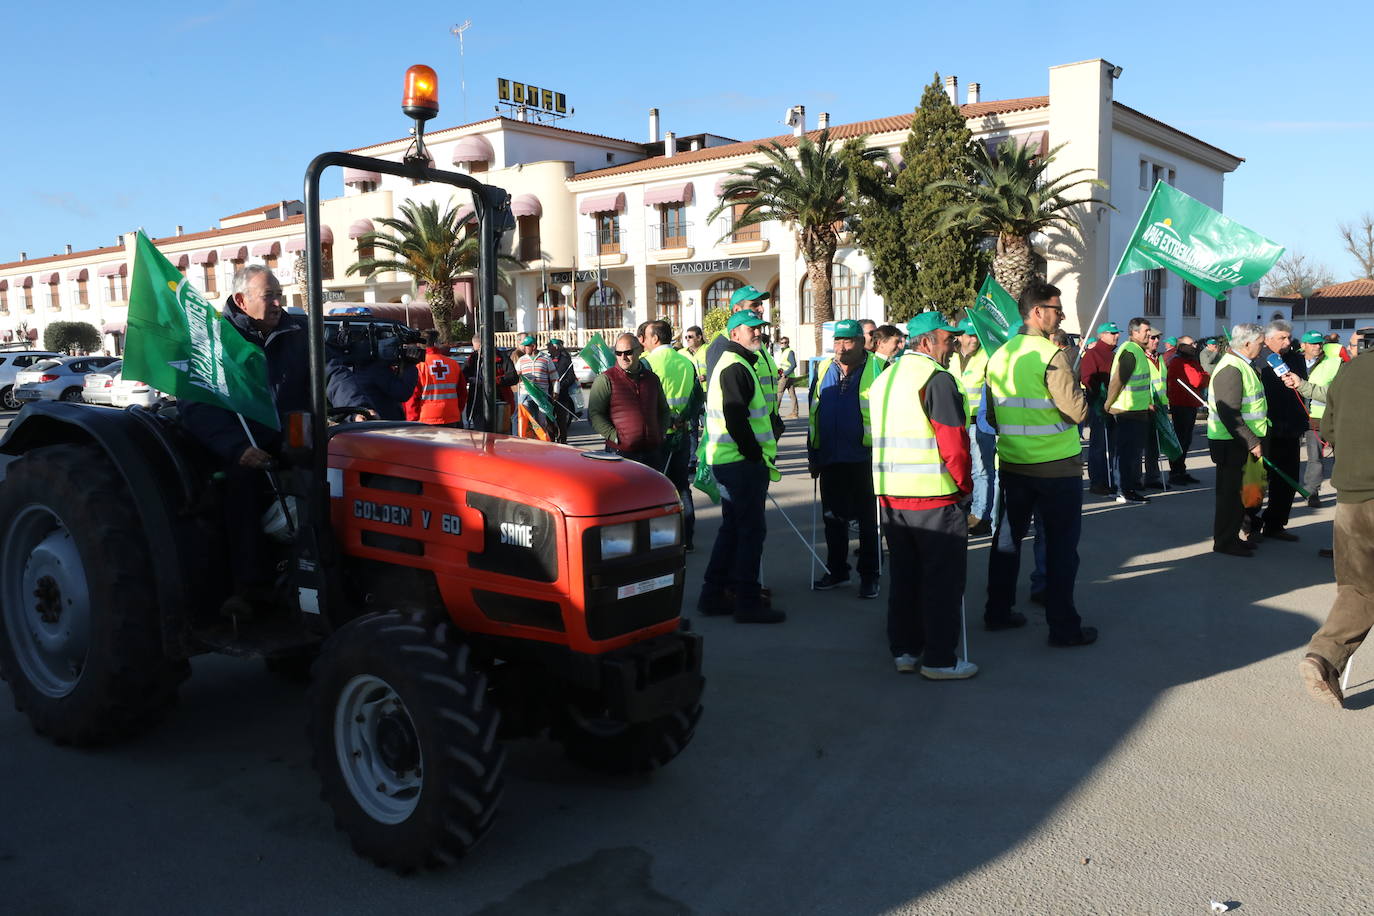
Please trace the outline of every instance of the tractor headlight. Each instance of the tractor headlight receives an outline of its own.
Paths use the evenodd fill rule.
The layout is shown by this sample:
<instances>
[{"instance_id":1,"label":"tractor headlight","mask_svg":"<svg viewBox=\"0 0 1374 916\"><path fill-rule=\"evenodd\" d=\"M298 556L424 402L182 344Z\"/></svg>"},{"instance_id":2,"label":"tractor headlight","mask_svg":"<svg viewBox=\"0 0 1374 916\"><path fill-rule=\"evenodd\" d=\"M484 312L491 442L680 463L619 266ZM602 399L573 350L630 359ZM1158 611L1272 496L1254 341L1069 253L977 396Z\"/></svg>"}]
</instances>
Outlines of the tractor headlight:
<instances>
[{"instance_id":1,"label":"tractor headlight","mask_svg":"<svg viewBox=\"0 0 1374 916\"><path fill-rule=\"evenodd\" d=\"M635 533L635 523L625 523L600 528L601 558L605 560L614 559L631 555L634 551Z\"/></svg>"},{"instance_id":2,"label":"tractor headlight","mask_svg":"<svg viewBox=\"0 0 1374 916\"><path fill-rule=\"evenodd\" d=\"M679 542L680 524L680 514L672 514L654 518L649 521L649 538L651 550L675 545Z\"/></svg>"}]
</instances>

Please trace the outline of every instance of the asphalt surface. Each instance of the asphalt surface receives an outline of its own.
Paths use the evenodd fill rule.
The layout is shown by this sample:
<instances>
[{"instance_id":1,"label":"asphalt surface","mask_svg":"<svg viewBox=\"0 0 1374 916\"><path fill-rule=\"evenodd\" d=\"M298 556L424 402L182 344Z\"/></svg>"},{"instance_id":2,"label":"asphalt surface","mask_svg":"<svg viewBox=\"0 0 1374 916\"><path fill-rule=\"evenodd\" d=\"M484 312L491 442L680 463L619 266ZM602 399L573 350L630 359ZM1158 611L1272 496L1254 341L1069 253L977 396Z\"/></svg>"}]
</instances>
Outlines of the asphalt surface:
<instances>
[{"instance_id":1,"label":"asphalt surface","mask_svg":"<svg viewBox=\"0 0 1374 916\"><path fill-rule=\"evenodd\" d=\"M547 740L512 743L503 808L488 840L454 870L401 878L356 859L319 797L304 734L304 692L271 679L257 663L198 657L178 708L159 731L100 752L58 748L35 736L18 713L0 711L0 902L1 913L344 913L543 914L1207 913L1210 900L1241 904L1244 914L1367 913L1374 835L1374 654L1356 655L1348 710L1337 713L1306 698L1294 665L1334 596L1331 566L1315 552L1330 542L1332 509L1295 509L1296 544L1265 543L1255 562L1210 553L1212 467L1195 451L1190 469L1204 484L1131 507L1086 497L1077 600L1085 621L1102 629L1097 646L1049 649L1042 615L1027 602L1030 627L991 635L980 628L988 538L970 541L968 586L970 655L984 670L971 682L933 683L894 673L885 645L885 600L859 601L854 589L811 592L809 556L771 505L765 576L790 620L779 627L749 627L718 617L693 622L706 637L707 708L692 746L651 779L613 780L580 772ZM810 528L811 490L796 420L784 440L784 480L773 491L799 528ZM719 512L708 507L699 514L698 552L689 557L688 608L694 602Z\"/></svg>"}]
</instances>

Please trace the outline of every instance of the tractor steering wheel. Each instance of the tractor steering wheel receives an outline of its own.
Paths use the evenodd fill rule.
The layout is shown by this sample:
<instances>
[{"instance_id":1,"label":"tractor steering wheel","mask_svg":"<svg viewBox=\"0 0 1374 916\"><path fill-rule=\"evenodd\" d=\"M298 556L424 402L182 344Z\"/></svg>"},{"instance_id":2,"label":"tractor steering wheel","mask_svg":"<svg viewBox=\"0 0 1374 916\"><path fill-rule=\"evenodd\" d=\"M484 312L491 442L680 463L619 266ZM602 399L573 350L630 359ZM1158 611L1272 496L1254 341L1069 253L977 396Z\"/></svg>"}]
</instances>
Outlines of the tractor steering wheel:
<instances>
[{"instance_id":1,"label":"tractor steering wheel","mask_svg":"<svg viewBox=\"0 0 1374 916\"><path fill-rule=\"evenodd\" d=\"M357 422L353 418L358 415L362 415L367 420L380 420L379 414L372 408L360 407L337 406L328 408L327 415L327 420L332 423Z\"/></svg>"}]
</instances>

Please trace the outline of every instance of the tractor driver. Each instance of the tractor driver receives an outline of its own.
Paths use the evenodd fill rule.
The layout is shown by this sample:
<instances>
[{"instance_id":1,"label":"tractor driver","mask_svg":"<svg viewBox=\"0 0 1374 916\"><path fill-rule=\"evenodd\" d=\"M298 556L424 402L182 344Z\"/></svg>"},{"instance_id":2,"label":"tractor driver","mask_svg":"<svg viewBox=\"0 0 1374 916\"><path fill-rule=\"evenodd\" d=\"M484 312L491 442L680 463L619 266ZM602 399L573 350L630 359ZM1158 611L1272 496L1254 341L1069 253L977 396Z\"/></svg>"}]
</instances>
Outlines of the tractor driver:
<instances>
[{"instance_id":1,"label":"tractor driver","mask_svg":"<svg viewBox=\"0 0 1374 916\"><path fill-rule=\"evenodd\" d=\"M248 419L251 442L238 415L216 406L184 400L179 405L180 423L189 435L211 451L226 469L223 505L229 556L235 593L225 604L226 613L251 614L253 605L272 601L276 571L262 535L260 517L273 498L270 481L262 471L270 468L281 445L281 433ZM309 345L305 318L284 313L281 285L268 267L252 264L236 273L222 315L242 337L265 350L268 383L279 416L310 409ZM355 384L347 365L335 354L328 354L326 365L329 401L334 405L372 409L370 402Z\"/></svg>"}]
</instances>

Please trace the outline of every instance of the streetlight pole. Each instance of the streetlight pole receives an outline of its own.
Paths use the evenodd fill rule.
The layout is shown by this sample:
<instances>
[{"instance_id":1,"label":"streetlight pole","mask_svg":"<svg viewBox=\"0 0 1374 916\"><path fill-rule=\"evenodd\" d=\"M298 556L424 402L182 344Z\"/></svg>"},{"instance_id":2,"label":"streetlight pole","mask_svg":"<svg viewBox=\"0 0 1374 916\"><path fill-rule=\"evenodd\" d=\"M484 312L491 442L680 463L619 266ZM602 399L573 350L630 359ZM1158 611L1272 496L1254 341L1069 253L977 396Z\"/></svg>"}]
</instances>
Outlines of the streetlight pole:
<instances>
[{"instance_id":1,"label":"streetlight pole","mask_svg":"<svg viewBox=\"0 0 1374 916\"><path fill-rule=\"evenodd\" d=\"M463 120L465 124L468 119L468 112L465 75L465 59L464 32L472 26L472 21L467 19L461 24L456 24L450 29L451 34L456 35L460 44L460 86L463 99Z\"/></svg>"}]
</instances>

